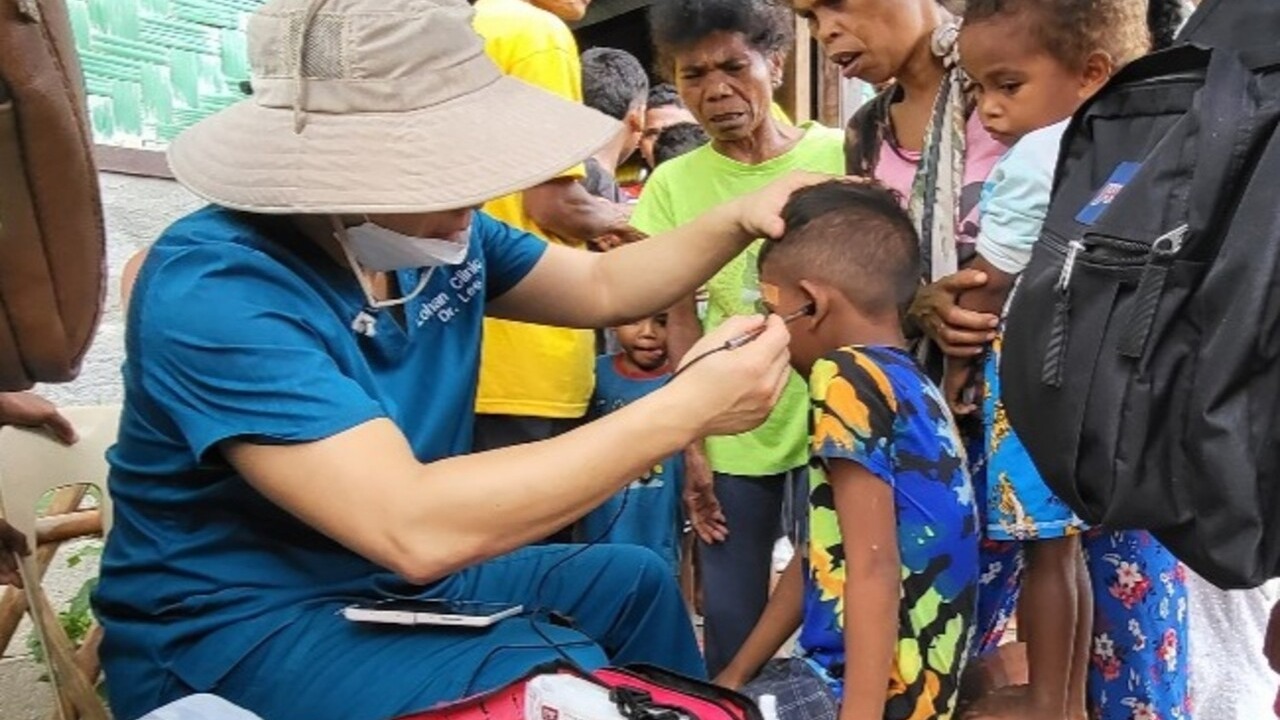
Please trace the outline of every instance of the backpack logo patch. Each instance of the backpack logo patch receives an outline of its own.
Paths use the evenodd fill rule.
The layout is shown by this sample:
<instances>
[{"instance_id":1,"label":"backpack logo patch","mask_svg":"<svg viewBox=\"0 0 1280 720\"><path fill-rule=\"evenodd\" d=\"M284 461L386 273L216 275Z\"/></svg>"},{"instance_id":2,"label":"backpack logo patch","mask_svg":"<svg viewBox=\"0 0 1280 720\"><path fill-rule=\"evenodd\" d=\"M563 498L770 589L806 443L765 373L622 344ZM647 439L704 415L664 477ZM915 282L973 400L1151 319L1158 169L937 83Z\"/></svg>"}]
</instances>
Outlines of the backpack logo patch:
<instances>
[{"instance_id":1,"label":"backpack logo patch","mask_svg":"<svg viewBox=\"0 0 1280 720\"><path fill-rule=\"evenodd\" d=\"M1141 168L1141 163L1133 162L1123 162L1117 166L1111 175L1098 192L1076 217L1076 221L1087 226L1093 226L1109 208L1112 203L1119 194L1136 175Z\"/></svg>"}]
</instances>

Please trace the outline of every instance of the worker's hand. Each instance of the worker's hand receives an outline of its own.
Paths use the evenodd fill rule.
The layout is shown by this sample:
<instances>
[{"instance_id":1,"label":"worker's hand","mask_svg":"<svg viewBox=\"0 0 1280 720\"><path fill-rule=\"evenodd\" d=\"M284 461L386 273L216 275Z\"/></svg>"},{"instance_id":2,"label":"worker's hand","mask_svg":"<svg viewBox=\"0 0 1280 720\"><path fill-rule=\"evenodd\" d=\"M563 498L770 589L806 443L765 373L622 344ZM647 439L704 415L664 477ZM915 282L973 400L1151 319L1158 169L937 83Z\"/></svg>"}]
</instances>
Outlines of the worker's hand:
<instances>
[{"instance_id":1,"label":"worker's hand","mask_svg":"<svg viewBox=\"0 0 1280 720\"><path fill-rule=\"evenodd\" d=\"M725 669L711 681L713 684L733 691L739 691L747 681L734 667L730 666Z\"/></svg>"},{"instance_id":2,"label":"worker's hand","mask_svg":"<svg viewBox=\"0 0 1280 720\"><path fill-rule=\"evenodd\" d=\"M25 392L0 393L0 423L35 428L45 428L64 444L74 444L78 439L75 429L67 419L61 415L53 404L37 395Z\"/></svg>"},{"instance_id":3,"label":"worker's hand","mask_svg":"<svg viewBox=\"0 0 1280 720\"><path fill-rule=\"evenodd\" d=\"M30 551L25 536L19 532L2 519L0 519L0 586L8 584L21 588L22 584L21 577L18 571L18 557L28 555Z\"/></svg>"},{"instance_id":4,"label":"worker's hand","mask_svg":"<svg viewBox=\"0 0 1280 720\"><path fill-rule=\"evenodd\" d=\"M779 238L784 234L785 226L782 216L782 211L794 192L800 189L836 179L836 176L816 173L795 171L771 183L759 191L743 196L734 201L739 224L748 239L767 238Z\"/></svg>"},{"instance_id":5,"label":"worker's hand","mask_svg":"<svg viewBox=\"0 0 1280 720\"><path fill-rule=\"evenodd\" d=\"M945 361L942 388L944 396L953 414L957 417L968 416L978 411L976 385L977 363L973 360L965 360L948 356Z\"/></svg>"},{"instance_id":6,"label":"worker's hand","mask_svg":"<svg viewBox=\"0 0 1280 720\"><path fill-rule=\"evenodd\" d=\"M788 331L778 316L732 317L693 346L685 356L670 388L681 393L689 419L696 423L697 436L733 435L753 429L765 420L778 400L787 382L789 372ZM754 334L753 340L727 350L727 345Z\"/></svg>"}]
</instances>

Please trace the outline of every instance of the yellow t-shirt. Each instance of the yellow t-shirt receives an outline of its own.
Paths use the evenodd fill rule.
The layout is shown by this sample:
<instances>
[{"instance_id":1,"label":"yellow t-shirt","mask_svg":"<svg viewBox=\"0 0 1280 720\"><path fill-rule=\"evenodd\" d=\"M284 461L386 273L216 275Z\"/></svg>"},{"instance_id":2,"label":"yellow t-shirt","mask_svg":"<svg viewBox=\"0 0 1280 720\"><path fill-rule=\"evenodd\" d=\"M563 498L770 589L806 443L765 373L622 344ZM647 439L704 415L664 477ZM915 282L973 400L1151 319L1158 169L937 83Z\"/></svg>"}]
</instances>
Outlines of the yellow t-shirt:
<instances>
[{"instance_id":1,"label":"yellow t-shirt","mask_svg":"<svg viewBox=\"0 0 1280 720\"><path fill-rule=\"evenodd\" d=\"M564 329L486 318L476 410L480 413L556 418L578 418L585 414L594 386L594 335L589 331ZM574 101L582 102L581 69L576 41L567 25L554 15L521 0L478 0L475 5L474 29L484 38L486 51L504 73ZM526 214L521 194L515 194L486 203L484 211L497 219L550 241L562 242L541 230ZM566 171L564 177L580 178L586 176L583 166Z\"/></svg>"}]
</instances>

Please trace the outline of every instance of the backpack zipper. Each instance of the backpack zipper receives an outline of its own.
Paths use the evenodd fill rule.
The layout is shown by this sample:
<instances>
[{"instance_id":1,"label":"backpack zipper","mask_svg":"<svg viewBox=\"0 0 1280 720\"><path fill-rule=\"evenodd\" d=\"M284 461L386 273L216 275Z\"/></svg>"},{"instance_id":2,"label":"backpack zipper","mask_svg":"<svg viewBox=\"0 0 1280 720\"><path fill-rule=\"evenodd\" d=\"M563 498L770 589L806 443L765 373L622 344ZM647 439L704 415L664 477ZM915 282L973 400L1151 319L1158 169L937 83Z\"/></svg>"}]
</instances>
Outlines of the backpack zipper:
<instances>
[{"instance_id":1,"label":"backpack zipper","mask_svg":"<svg viewBox=\"0 0 1280 720\"><path fill-rule=\"evenodd\" d=\"M1144 354L1159 306L1169 271L1182 248L1189 232L1189 225L1183 224L1153 241L1135 296L1135 301L1129 318L1124 325L1118 352L1124 357L1139 360Z\"/></svg>"},{"instance_id":2,"label":"backpack zipper","mask_svg":"<svg viewBox=\"0 0 1280 720\"><path fill-rule=\"evenodd\" d=\"M1049 338L1042 367L1041 378L1042 383L1052 388L1060 388L1063 382L1069 335L1069 320L1071 300L1071 282L1079 256L1089 248L1084 237L1067 242L1063 263L1055 287L1057 296L1051 321ZM1047 238L1054 239L1051 233Z\"/></svg>"},{"instance_id":3,"label":"backpack zipper","mask_svg":"<svg viewBox=\"0 0 1280 720\"><path fill-rule=\"evenodd\" d=\"M1157 253L1176 252L1180 250L1185 228L1180 228L1184 232L1174 231L1163 236L1150 245L1119 238L1087 234L1079 238L1067 242L1062 265L1055 287L1057 296L1051 321L1049 338L1041 373L1041 382L1049 387L1060 388L1063 384L1070 332L1071 281L1082 254L1099 245L1115 247L1143 255L1132 258L1088 258L1091 264L1114 268L1129 268L1143 263L1152 268ZM1060 246L1062 240L1050 232L1045 234L1054 246ZM1162 279L1156 295L1163 285Z\"/></svg>"},{"instance_id":4,"label":"backpack zipper","mask_svg":"<svg viewBox=\"0 0 1280 720\"><path fill-rule=\"evenodd\" d=\"M1137 359L1144 354L1169 270L1185 243L1190 228L1184 224L1162 235L1150 244L1107 236L1089 235L1066 242L1062 266L1055 286L1056 298L1041 374L1041 382L1048 387L1061 388L1063 383L1070 335L1071 281L1083 254L1101 244L1135 252L1132 258L1088 258L1088 264L1117 269L1142 267L1143 271L1135 295L1136 300L1129 318L1125 323L1118 350L1122 356ZM1044 237L1055 250L1063 248L1064 239L1047 231Z\"/></svg>"}]
</instances>

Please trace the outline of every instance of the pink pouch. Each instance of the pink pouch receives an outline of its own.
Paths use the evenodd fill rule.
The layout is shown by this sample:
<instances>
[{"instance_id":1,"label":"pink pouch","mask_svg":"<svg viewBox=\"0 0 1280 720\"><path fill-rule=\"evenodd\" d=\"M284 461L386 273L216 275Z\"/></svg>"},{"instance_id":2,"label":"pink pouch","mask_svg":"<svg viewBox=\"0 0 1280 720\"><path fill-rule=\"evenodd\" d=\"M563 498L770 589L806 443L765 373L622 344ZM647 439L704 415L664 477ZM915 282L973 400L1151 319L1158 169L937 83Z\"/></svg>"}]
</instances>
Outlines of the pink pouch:
<instances>
[{"instance_id":1,"label":"pink pouch","mask_svg":"<svg viewBox=\"0 0 1280 720\"><path fill-rule=\"evenodd\" d=\"M398 720L524 720L526 684L535 677L548 674L570 674L611 689L611 698L622 715L630 720L763 720L758 707L744 695L652 666L635 665L624 668L606 668L590 674L560 661L536 668L524 677L495 690L403 717Z\"/></svg>"},{"instance_id":2,"label":"pink pouch","mask_svg":"<svg viewBox=\"0 0 1280 720\"><path fill-rule=\"evenodd\" d=\"M658 710L670 709L696 720L763 720L758 707L744 695L706 682L696 680L656 667L644 665L634 665L624 668L605 668L594 673L593 678L614 689L615 703L624 703L626 697L634 698L640 706L630 711L625 705L619 705L623 715L634 720L652 719L653 713L645 711L645 707Z\"/></svg>"}]
</instances>

